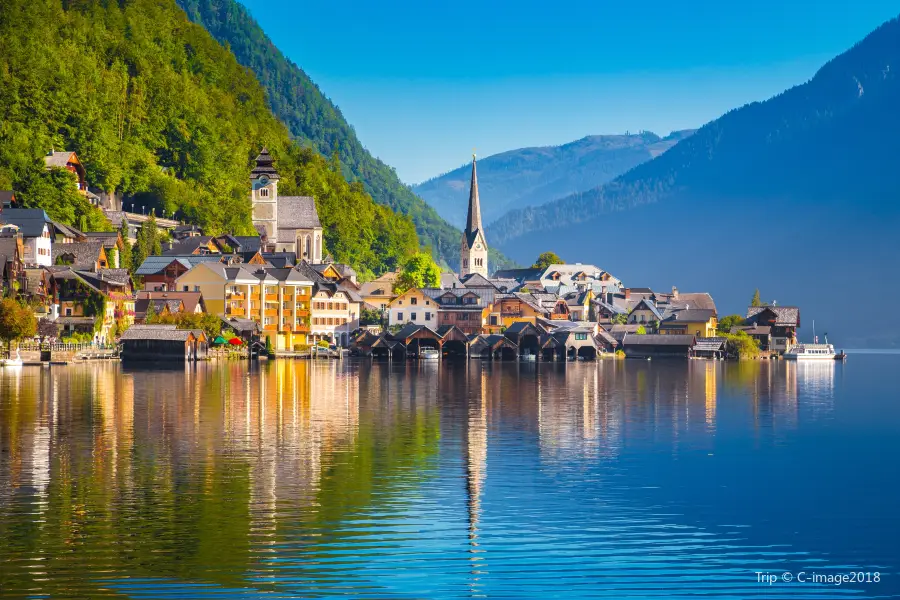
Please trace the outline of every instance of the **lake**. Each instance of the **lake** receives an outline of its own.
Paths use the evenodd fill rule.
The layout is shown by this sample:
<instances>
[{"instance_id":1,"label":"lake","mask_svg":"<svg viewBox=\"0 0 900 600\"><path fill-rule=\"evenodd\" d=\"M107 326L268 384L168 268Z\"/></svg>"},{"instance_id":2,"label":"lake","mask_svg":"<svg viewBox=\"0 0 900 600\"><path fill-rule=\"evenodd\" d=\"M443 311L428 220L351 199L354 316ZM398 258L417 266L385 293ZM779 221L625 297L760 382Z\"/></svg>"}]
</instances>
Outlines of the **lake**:
<instances>
[{"instance_id":1,"label":"lake","mask_svg":"<svg viewBox=\"0 0 900 600\"><path fill-rule=\"evenodd\" d=\"M280 598L333 596L393 598L507 597L712 598L900 598L900 354L851 354L848 363L799 364L782 362L628 361L558 364L480 363L443 364L300 361L207 363L169 370L137 369L109 363L0 370L0 596L22 598Z\"/></svg>"}]
</instances>

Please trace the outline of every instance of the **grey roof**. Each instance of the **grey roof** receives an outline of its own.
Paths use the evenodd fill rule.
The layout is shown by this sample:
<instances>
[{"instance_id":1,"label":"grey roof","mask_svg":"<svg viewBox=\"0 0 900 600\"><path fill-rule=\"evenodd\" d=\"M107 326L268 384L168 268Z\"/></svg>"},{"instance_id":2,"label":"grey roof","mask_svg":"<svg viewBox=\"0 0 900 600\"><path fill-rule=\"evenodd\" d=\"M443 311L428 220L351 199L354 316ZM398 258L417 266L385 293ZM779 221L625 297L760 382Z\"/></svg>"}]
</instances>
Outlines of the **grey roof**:
<instances>
[{"instance_id":1,"label":"grey roof","mask_svg":"<svg viewBox=\"0 0 900 600\"><path fill-rule=\"evenodd\" d=\"M771 334L771 326L750 325L752 326L735 326L731 328L730 333L734 334L740 331L742 331L750 335L766 335L766 336Z\"/></svg>"},{"instance_id":2,"label":"grey roof","mask_svg":"<svg viewBox=\"0 0 900 600\"><path fill-rule=\"evenodd\" d=\"M279 196L277 212L278 226L279 230L284 229L306 229L321 228L321 224L319 220L314 198L310 196Z\"/></svg>"},{"instance_id":3,"label":"grey roof","mask_svg":"<svg viewBox=\"0 0 900 600\"><path fill-rule=\"evenodd\" d=\"M0 254L4 255L8 260L12 260L13 257L17 256L18 242L17 238L11 237L0 238Z\"/></svg>"},{"instance_id":4,"label":"grey roof","mask_svg":"<svg viewBox=\"0 0 900 600\"><path fill-rule=\"evenodd\" d=\"M459 278L455 273L441 273L440 278L440 288L448 288L463 287L463 284Z\"/></svg>"},{"instance_id":5,"label":"grey roof","mask_svg":"<svg viewBox=\"0 0 900 600\"><path fill-rule=\"evenodd\" d=\"M151 256L148 256L135 272L136 275L144 276L157 274L163 270L170 264L176 261L183 265L185 268L190 269L201 263L219 263L222 259L222 255L211 255Z\"/></svg>"},{"instance_id":6,"label":"grey roof","mask_svg":"<svg viewBox=\"0 0 900 600\"><path fill-rule=\"evenodd\" d=\"M90 316L59 316L54 322L59 325L93 325L95 322L95 318Z\"/></svg>"},{"instance_id":7,"label":"grey roof","mask_svg":"<svg viewBox=\"0 0 900 600\"><path fill-rule=\"evenodd\" d=\"M657 319L662 320L662 316L659 311L657 307L649 300L643 297L631 310L630 312L637 310L642 306L647 309L650 310L653 315L657 317Z\"/></svg>"},{"instance_id":8,"label":"grey roof","mask_svg":"<svg viewBox=\"0 0 900 600\"><path fill-rule=\"evenodd\" d=\"M53 244L51 251L52 262L55 264L60 257L67 255L72 255L72 261L68 264L77 268L93 270L98 262L100 253L104 250L102 241L90 241L86 242L77 242L62 244Z\"/></svg>"},{"instance_id":9,"label":"grey roof","mask_svg":"<svg viewBox=\"0 0 900 600\"><path fill-rule=\"evenodd\" d=\"M799 327L800 321L800 311L799 307L793 306L763 306L759 307L748 307L747 319L752 319L756 317L761 313L767 309L773 311L776 315L775 326L795 326Z\"/></svg>"},{"instance_id":10,"label":"grey roof","mask_svg":"<svg viewBox=\"0 0 900 600\"><path fill-rule=\"evenodd\" d=\"M424 325L414 324L406 324L399 332L391 336L396 340L404 340L418 332L424 330L432 334L438 338L443 337L438 332Z\"/></svg>"},{"instance_id":11,"label":"grey roof","mask_svg":"<svg viewBox=\"0 0 900 600\"><path fill-rule=\"evenodd\" d=\"M206 247L213 238L210 236L192 236L173 242L169 248L163 252L163 256L170 256L191 255L201 247Z\"/></svg>"},{"instance_id":12,"label":"grey roof","mask_svg":"<svg viewBox=\"0 0 900 600\"><path fill-rule=\"evenodd\" d=\"M176 300L183 302L185 312L194 313L199 304L202 309L205 305L201 292L193 292L153 291L138 291L136 295L137 301L149 299Z\"/></svg>"},{"instance_id":13,"label":"grey roof","mask_svg":"<svg viewBox=\"0 0 900 600\"><path fill-rule=\"evenodd\" d=\"M123 285L126 284L130 281L130 276L127 269L121 269L108 268L104 269L98 269L96 272L97 276L105 280L115 282Z\"/></svg>"},{"instance_id":14,"label":"grey roof","mask_svg":"<svg viewBox=\"0 0 900 600\"><path fill-rule=\"evenodd\" d=\"M164 326L146 325L142 327L131 327L123 333L120 339L121 341L138 340L156 340L179 341L187 341L195 333L191 330L184 330L174 329Z\"/></svg>"},{"instance_id":15,"label":"grey roof","mask_svg":"<svg viewBox=\"0 0 900 600\"><path fill-rule=\"evenodd\" d=\"M697 337L694 346L694 351L719 351L723 350L727 341L725 337Z\"/></svg>"},{"instance_id":16,"label":"grey roof","mask_svg":"<svg viewBox=\"0 0 900 600\"><path fill-rule=\"evenodd\" d=\"M660 328L673 327L678 326L683 323L692 322L708 322L711 318L715 316L715 311L707 309L684 309L686 310L667 311L663 319L660 324Z\"/></svg>"},{"instance_id":17,"label":"grey roof","mask_svg":"<svg viewBox=\"0 0 900 600\"><path fill-rule=\"evenodd\" d=\"M0 190L0 207L10 205L14 200L14 192L10 190Z\"/></svg>"},{"instance_id":18,"label":"grey roof","mask_svg":"<svg viewBox=\"0 0 900 600\"><path fill-rule=\"evenodd\" d=\"M52 222L46 213L43 209L20 209L4 209L0 215L0 222L18 226L22 236L28 238L39 237L43 234L44 226L52 227Z\"/></svg>"},{"instance_id":19,"label":"grey roof","mask_svg":"<svg viewBox=\"0 0 900 600\"><path fill-rule=\"evenodd\" d=\"M677 298L671 295L667 295L669 299L669 305L674 308L685 309L683 308L711 310L716 313L716 306L714 301L710 294L704 292L702 293L679 293Z\"/></svg>"},{"instance_id":20,"label":"grey roof","mask_svg":"<svg viewBox=\"0 0 900 600\"><path fill-rule=\"evenodd\" d=\"M83 237L86 237L84 233L75 228L59 222L55 221L51 221L51 224L58 234L76 239Z\"/></svg>"},{"instance_id":21,"label":"grey roof","mask_svg":"<svg viewBox=\"0 0 900 600\"><path fill-rule=\"evenodd\" d=\"M517 280L509 278L492 278L488 280L498 291L510 293L521 288L521 284Z\"/></svg>"},{"instance_id":22,"label":"grey roof","mask_svg":"<svg viewBox=\"0 0 900 600\"><path fill-rule=\"evenodd\" d=\"M45 165L48 167L56 167L65 168L74 152L70 151L54 151L44 157Z\"/></svg>"},{"instance_id":23,"label":"grey roof","mask_svg":"<svg viewBox=\"0 0 900 600\"><path fill-rule=\"evenodd\" d=\"M621 306L615 304L611 304L595 299L593 302L595 305L613 314L626 314L628 313L627 309Z\"/></svg>"},{"instance_id":24,"label":"grey roof","mask_svg":"<svg viewBox=\"0 0 900 600\"><path fill-rule=\"evenodd\" d=\"M150 305L152 304L157 314L161 313L167 307L170 313L176 313L181 311L183 301L179 299L170 299L161 297L157 298L148 298L140 298L135 301L135 306L134 310L135 314L141 316L146 315ZM194 312L188 311L185 306L185 312Z\"/></svg>"},{"instance_id":25,"label":"grey roof","mask_svg":"<svg viewBox=\"0 0 900 600\"><path fill-rule=\"evenodd\" d=\"M117 246L119 237L119 232L82 232L82 235L86 237L90 241L99 241L103 243L105 249L110 249Z\"/></svg>"},{"instance_id":26,"label":"grey roof","mask_svg":"<svg viewBox=\"0 0 900 600\"><path fill-rule=\"evenodd\" d=\"M602 328L598 328L598 332L595 336L595 343L604 343L616 348L618 344L618 340L611 334L601 327Z\"/></svg>"},{"instance_id":27,"label":"grey roof","mask_svg":"<svg viewBox=\"0 0 900 600\"><path fill-rule=\"evenodd\" d=\"M494 285L485 277L478 273L471 273L459 279L468 288L494 288Z\"/></svg>"},{"instance_id":28,"label":"grey roof","mask_svg":"<svg viewBox=\"0 0 900 600\"><path fill-rule=\"evenodd\" d=\"M634 334L630 334L624 337L624 347L636 345L673 346L692 346L695 340L694 335L682 335L646 334L642 335Z\"/></svg>"},{"instance_id":29,"label":"grey roof","mask_svg":"<svg viewBox=\"0 0 900 600\"><path fill-rule=\"evenodd\" d=\"M240 252L256 252L260 250L261 246L261 240L260 236L228 236L235 240L240 246ZM238 251L235 247L234 250Z\"/></svg>"},{"instance_id":30,"label":"grey roof","mask_svg":"<svg viewBox=\"0 0 900 600\"><path fill-rule=\"evenodd\" d=\"M228 317L221 317L222 322L226 327L235 330L238 334L253 333L259 333L259 323L251 319L230 316Z\"/></svg>"}]
</instances>

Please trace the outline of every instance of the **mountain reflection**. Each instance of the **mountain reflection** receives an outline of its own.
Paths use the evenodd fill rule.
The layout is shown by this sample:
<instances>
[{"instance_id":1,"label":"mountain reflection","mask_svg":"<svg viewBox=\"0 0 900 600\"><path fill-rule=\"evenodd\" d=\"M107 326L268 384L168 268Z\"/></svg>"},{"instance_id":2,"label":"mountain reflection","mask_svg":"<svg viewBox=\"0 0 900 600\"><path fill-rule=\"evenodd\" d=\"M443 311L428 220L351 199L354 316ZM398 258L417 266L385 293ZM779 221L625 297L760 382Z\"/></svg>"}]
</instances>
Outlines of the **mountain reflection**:
<instances>
[{"instance_id":1,"label":"mountain reflection","mask_svg":"<svg viewBox=\"0 0 900 600\"><path fill-rule=\"evenodd\" d=\"M121 593L142 580L163 597L192 582L227 589L274 593L337 590L346 585L377 586L384 573L368 572L380 554L414 533L406 528L418 502L432 490L445 494L433 510L448 523L443 535L453 539L456 520L464 522L469 595L481 595L492 561L480 538L492 501L492 455L516 451L548 465L615 460L630 444L661 443L673 452L710 447L726 408L732 419L746 413L756 427L796 427L803 396L816 416L828 410L834 391L835 364L606 361L571 365L483 364L439 365L280 361L251 366L241 362L212 363L172 370L131 370L107 363L0 372L0 565L0 589L23 596L92 597ZM460 480L439 472L447 455L463 467ZM498 430L515 434L516 445L495 447ZM454 514L453 497L464 498L464 513Z\"/></svg>"}]
</instances>

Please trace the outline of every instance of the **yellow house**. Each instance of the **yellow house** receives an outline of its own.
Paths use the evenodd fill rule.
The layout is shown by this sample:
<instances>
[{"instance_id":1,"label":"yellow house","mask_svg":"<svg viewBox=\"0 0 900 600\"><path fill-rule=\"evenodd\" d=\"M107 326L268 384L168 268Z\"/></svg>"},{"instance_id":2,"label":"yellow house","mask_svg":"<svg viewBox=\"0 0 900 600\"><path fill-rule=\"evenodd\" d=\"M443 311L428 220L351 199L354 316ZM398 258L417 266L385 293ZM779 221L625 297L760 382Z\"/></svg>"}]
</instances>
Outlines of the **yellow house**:
<instances>
[{"instance_id":1,"label":"yellow house","mask_svg":"<svg viewBox=\"0 0 900 600\"><path fill-rule=\"evenodd\" d=\"M667 313L659 325L659 334L687 334L699 337L715 337L717 329L717 317L715 311L708 309L686 309Z\"/></svg>"},{"instance_id":2,"label":"yellow house","mask_svg":"<svg viewBox=\"0 0 900 600\"><path fill-rule=\"evenodd\" d=\"M636 304L628 315L628 324L643 324L648 325L655 322L659 323L664 319L653 302L645 298Z\"/></svg>"},{"instance_id":3,"label":"yellow house","mask_svg":"<svg viewBox=\"0 0 900 600\"><path fill-rule=\"evenodd\" d=\"M364 303L371 305L383 311L387 310L388 306L397 296L393 291L398 275L396 272L390 272L381 276L376 279L361 285L359 293Z\"/></svg>"},{"instance_id":4,"label":"yellow house","mask_svg":"<svg viewBox=\"0 0 900 600\"><path fill-rule=\"evenodd\" d=\"M499 333L507 328L515 322L527 322L535 324L538 317L543 317L545 312L541 307L531 300L530 294L521 293L495 298L486 319L486 324L484 328L486 333Z\"/></svg>"},{"instance_id":5,"label":"yellow house","mask_svg":"<svg viewBox=\"0 0 900 600\"><path fill-rule=\"evenodd\" d=\"M313 283L294 268L266 268L243 264L227 265L220 263L199 263L176 280L178 288L202 292L207 312L224 317L238 317L252 320L260 324L263 338L270 339L275 350L292 350L294 346L306 344L310 320L310 300Z\"/></svg>"}]
</instances>

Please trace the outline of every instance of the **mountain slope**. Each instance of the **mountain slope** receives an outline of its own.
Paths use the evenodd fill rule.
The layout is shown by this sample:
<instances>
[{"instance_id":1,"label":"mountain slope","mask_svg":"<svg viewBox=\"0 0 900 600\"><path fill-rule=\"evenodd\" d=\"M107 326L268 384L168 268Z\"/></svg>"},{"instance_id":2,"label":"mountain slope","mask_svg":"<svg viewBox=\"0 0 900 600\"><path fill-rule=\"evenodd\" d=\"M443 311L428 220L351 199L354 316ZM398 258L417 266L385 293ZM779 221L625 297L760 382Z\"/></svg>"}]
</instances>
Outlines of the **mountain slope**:
<instances>
[{"instance_id":1,"label":"mountain slope","mask_svg":"<svg viewBox=\"0 0 900 600\"><path fill-rule=\"evenodd\" d=\"M859 198L869 201L900 198L900 180L890 175L899 158L895 139L900 130L900 115L894 108L900 97L900 22L894 19L879 28L856 46L822 67L813 79L767 101L749 104L714 120L664 154L637 167L606 185L547 204L510 212L490 226L491 238L501 242L543 228L590 220L601 214L659 201L722 198L778 198L818 202Z\"/></svg>"},{"instance_id":2,"label":"mountain slope","mask_svg":"<svg viewBox=\"0 0 900 600\"><path fill-rule=\"evenodd\" d=\"M411 221L373 202L358 184L349 184L336 167L313 151L293 143L286 128L267 108L265 94L255 77L201 27L190 22L173 0L78 0L8 0L0 4L0 187L11 185L25 205L46 208L51 216L69 222L79 214L70 214L61 200L72 182L53 188L55 179L44 171L42 157L51 148L76 151L87 169L89 185L131 197L137 204L178 215L202 225L209 232L251 233L249 187L250 162L264 143L278 160L282 194L315 194L328 251L367 274L393 268L419 245Z\"/></svg>"},{"instance_id":3,"label":"mountain slope","mask_svg":"<svg viewBox=\"0 0 900 600\"><path fill-rule=\"evenodd\" d=\"M375 200L409 216L415 224L422 244L433 248L434 252L449 265L457 265L460 231L450 225L434 210L400 181L393 169L371 155L362 145L336 106L328 100L306 74L279 51L244 7L234 0L177 0L190 19L206 28L214 38L231 49L240 63L254 72L266 91L269 104L273 111L286 125L295 138L308 143L326 157L337 153L348 176L361 181Z\"/></svg>"},{"instance_id":4,"label":"mountain slope","mask_svg":"<svg viewBox=\"0 0 900 600\"><path fill-rule=\"evenodd\" d=\"M674 133L664 139L648 131L633 135L603 135L589 136L561 146L535 147L517 149L479 159L479 186L486 200L483 207L484 217L490 223L511 209L543 204L579 192L588 190L608 182L632 168L661 154L691 134L693 129ZM414 186L413 191L423 198L451 223L460 227L465 223L467 205L470 165L466 164L457 169Z\"/></svg>"},{"instance_id":5,"label":"mountain slope","mask_svg":"<svg viewBox=\"0 0 900 600\"><path fill-rule=\"evenodd\" d=\"M609 184L541 206L511 212L486 228L491 239L514 257L532 256L536 245L600 264L635 285L706 287L719 298L720 311L741 312L755 286L782 303L802 304L807 333L812 320L847 343L883 346L900 345L900 326L893 322L864 323L849 307L851 300L871 294L889 298L900 292L896 263L900 250L896 229L900 226L900 180L895 173L900 160L900 77L900 22L896 18L876 30L851 49L824 65L811 80L767 101L746 105L714 120L664 154L629 171Z\"/></svg>"}]
</instances>

